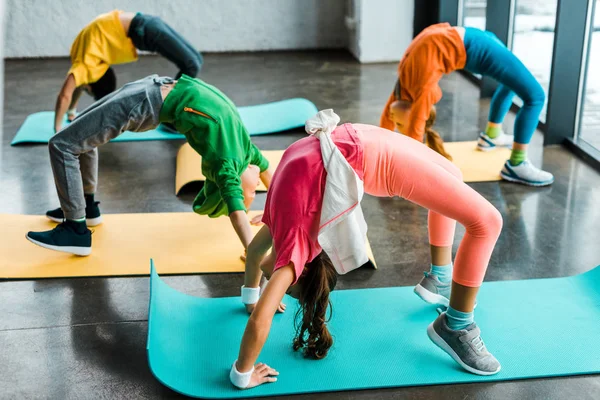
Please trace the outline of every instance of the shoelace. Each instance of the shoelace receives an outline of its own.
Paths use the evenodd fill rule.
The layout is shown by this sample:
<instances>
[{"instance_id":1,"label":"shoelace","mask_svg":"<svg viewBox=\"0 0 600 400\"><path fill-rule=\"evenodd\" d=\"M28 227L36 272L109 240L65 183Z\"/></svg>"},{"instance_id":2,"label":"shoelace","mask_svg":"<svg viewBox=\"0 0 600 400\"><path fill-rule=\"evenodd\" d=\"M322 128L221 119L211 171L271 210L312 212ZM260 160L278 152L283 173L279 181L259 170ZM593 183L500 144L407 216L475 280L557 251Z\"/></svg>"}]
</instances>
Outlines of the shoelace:
<instances>
[{"instance_id":1,"label":"shoelace","mask_svg":"<svg viewBox=\"0 0 600 400\"><path fill-rule=\"evenodd\" d=\"M472 339L471 342L475 348L477 352L481 352L485 350L485 345L483 341L480 336L479 334L478 336Z\"/></svg>"},{"instance_id":2,"label":"shoelace","mask_svg":"<svg viewBox=\"0 0 600 400\"><path fill-rule=\"evenodd\" d=\"M52 234L51 232L52 237L58 234L59 234L67 229L65 225L66 225L66 220L64 219L63 218L63 222L57 225L52 231Z\"/></svg>"}]
</instances>

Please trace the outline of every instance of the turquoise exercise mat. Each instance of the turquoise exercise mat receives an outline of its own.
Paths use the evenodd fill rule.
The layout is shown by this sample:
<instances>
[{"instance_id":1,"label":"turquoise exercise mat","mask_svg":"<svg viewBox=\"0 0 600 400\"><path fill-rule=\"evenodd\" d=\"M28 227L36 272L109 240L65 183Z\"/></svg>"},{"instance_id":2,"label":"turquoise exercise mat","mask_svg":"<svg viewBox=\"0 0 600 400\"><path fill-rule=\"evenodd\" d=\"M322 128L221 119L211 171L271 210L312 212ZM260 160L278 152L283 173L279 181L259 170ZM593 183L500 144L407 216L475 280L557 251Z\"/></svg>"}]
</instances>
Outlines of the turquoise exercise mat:
<instances>
[{"instance_id":1,"label":"turquoise exercise mat","mask_svg":"<svg viewBox=\"0 0 600 400\"><path fill-rule=\"evenodd\" d=\"M501 362L502 370L494 376L477 376L464 371L449 356L430 341L425 329L437 316L436 309L420 300L413 292L413 287L401 287L334 291L332 295L333 317L329 326L335 341L327 357L321 360L308 360L291 350L295 299L285 298L289 311L275 316L270 334L258 361L266 363L280 372L277 382L246 390L239 390L230 385L228 374L232 363L237 357L240 343L248 316L239 298L198 298L180 293L165 284L151 265L151 287L147 349L150 368L159 381L177 392L198 398L233 398L408 386L496 381L600 373L600 267L581 275L564 278L493 282L483 284L475 314L487 347Z\"/></svg>"},{"instance_id":2,"label":"turquoise exercise mat","mask_svg":"<svg viewBox=\"0 0 600 400\"><path fill-rule=\"evenodd\" d=\"M299 98L293 98L275 102L251 106L239 107L238 110L246 127L251 135L262 135L284 131L304 126L306 120L315 115L318 111L315 105L307 99ZM12 140L11 145L27 143L48 143L49 139L53 136L54 112L50 111L45 111L29 115ZM160 125L157 129L144 132L125 132L111 141L113 142L185 139L184 135L171 132ZM64 125L68 124L65 117Z\"/></svg>"}]
</instances>

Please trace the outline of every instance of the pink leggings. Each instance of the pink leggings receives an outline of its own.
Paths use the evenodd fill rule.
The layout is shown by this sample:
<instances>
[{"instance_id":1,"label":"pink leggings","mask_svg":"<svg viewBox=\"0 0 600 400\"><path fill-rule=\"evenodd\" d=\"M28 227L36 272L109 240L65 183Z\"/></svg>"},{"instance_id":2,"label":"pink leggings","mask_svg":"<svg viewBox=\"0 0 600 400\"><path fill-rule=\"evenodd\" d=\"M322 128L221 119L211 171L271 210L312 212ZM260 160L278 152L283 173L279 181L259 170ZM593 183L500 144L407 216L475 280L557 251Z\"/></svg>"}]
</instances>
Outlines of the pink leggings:
<instances>
[{"instance_id":1,"label":"pink leggings","mask_svg":"<svg viewBox=\"0 0 600 400\"><path fill-rule=\"evenodd\" d=\"M364 183L366 192L375 196L402 197L429 210L428 223L430 244L439 247L452 247L456 220L466 227L466 233L457 252L454 264L453 279L456 283L469 287L479 287L483 280L490 257L502 227L502 218L498 210L478 193L463 182L460 170L447 159L411 138L379 127L361 124L352 124L362 143L364 151Z\"/></svg>"}]
</instances>

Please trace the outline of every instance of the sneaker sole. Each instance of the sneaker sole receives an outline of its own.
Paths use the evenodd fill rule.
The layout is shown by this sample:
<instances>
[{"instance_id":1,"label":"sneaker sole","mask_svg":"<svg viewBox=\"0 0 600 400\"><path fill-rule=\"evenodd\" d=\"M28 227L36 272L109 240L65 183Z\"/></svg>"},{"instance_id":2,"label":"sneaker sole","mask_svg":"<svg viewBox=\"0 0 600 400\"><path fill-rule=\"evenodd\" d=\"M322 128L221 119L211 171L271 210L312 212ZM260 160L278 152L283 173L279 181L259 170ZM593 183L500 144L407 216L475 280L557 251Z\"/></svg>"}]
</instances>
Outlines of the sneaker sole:
<instances>
[{"instance_id":1,"label":"sneaker sole","mask_svg":"<svg viewBox=\"0 0 600 400\"><path fill-rule=\"evenodd\" d=\"M86 219L86 225L90 227L93 227L99 225L103 222L103 220L102 216L98 216L100 217L94 218ZM63 219L56 218L48 215L45 216L50 220L58 223L62 223Z\"/></svg>"},{"instance_id":2,"label":"sneaker sole","mask_svg":"<svg viewBox=\"0 0 600 400\"><path fill-rule=\"evenodd\" d=\"M417 284L414 289L415 294L417 294L421 299L427 303L435 305L440 305L445 307L449 307L449 300L445 297L439 294L433 293L425 288L421 284Z\"/></svg>"},{"instance_id":3,"label":"sneaker sole","mask_svg":"<svg viewBox=\"0 0 600 400\"><path fill-rule=\"evenodd\" d=\"M433 322L427 327L427 332L428 336L433 343L449 355L462 367L469 372L478 375L487 376L497 374L501 369L500 365L496 371L484 371L478 370L464 363L460 358L448 344L438 335L433 326Z\"/></svg>"},{"instance_id":4,"label":"sneaker sole","mask_svg":"<svg viewBox=\"0 0 600 400\"><path fill-rule=\"evenodd\" d=\"M483 147L478 144L476 148L479 151L485 152L489 152L494 150L498 147L497 146L491 147Z\"/></svg>"},{"instance_id":5,"label":"sneaker sole","mask_svg":"<svg viewBox=\"0 0 600 400\"><path fill-rule=\"evenodd\" d=\"M507 148L510 150L512 150L512 145L504 145L506 146L497 145L493 147L482 147L478 144L476 148L478 150L484 152L489 152L495 150L499 148Z\"/></svg>"},{"instance_id":6,"label":"sneaker sole","mask_svg":"<svg viewBox=\"0 0 600 400\"><path fill-rule=\"evenodd\" d=\"M507 181L515 183L519 183L525 185L535 187L540 187L547 186L551 185L554 181L554 178L552 181L539 183L522 180L509 176L505 174L501 170L500 174L501 178Z\"/></svg>"},{"instance_id":7,"label":"sneaker sole","mask_svg":"<svg viewBox=\"0 0 600 400\"><path fill-rule=\"evenodd\" d=\"M49 245L38 241L33 239L26 235L27 240L41 247L52 250L62 252L73 254L79 256L89 256L91 253L91 247L66 246L59 246Z\"/></svg>"}]
</instances>

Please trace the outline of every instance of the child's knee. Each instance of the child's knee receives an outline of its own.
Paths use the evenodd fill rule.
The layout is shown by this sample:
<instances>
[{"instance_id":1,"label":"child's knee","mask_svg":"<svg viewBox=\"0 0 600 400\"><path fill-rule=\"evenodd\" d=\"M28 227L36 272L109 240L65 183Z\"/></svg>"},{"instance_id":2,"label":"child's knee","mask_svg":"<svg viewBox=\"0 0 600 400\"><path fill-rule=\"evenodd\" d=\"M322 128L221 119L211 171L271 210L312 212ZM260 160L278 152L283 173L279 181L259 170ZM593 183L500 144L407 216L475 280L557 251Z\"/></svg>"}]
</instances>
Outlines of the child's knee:
<instances>
[{"instance_id":1,"label":"child's knee","mask_svg":"<svg viewBox=\"0 0 600 400\"><path fill-rule=\"evenodd\" d=\"M497 238L500 234L503 225L503 221L501 213L491 204L487 208L485 212L483 220L484 220L485 226L488 234Z\"/></svg>"},{"instance_id":2,"label":"child's knee","mask_svg":"<svg viewBox=\"0 0 600 400\"><path fill-rule=\"evenodd\" d=\"M56 135L49 140L48 145L48 149L51 157L56 154L64 152L63 151L63 147L59 139L58 140Z\"/></svg>"},{"instance_id":3,"label":"child's knee","mask_svg":"<svg viewBox=\"0 0 600 400\"><path fill-rule=\"evenodd\" d=\"M475 237L482 238L491 238L496 239L499 237L503 223L502 217L499 211L492 205L486 201L486 204L478 209L477 217L474 222L466 227L468 232Z\"/></svg>"},{"instance_id":4,"label":"child's knee","mask_svg":"<svg viewBox=\"0 0 600 400\"><path fill-rule=\"evenodd\" d=\"M529 105L536 106L543 106L545 102L546 98L545 92L540 84L536 80L536 86L535 84L528 94L529 99L524 99Z\"/></svg>"}]
</instances>

